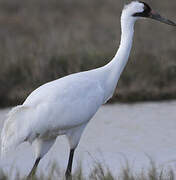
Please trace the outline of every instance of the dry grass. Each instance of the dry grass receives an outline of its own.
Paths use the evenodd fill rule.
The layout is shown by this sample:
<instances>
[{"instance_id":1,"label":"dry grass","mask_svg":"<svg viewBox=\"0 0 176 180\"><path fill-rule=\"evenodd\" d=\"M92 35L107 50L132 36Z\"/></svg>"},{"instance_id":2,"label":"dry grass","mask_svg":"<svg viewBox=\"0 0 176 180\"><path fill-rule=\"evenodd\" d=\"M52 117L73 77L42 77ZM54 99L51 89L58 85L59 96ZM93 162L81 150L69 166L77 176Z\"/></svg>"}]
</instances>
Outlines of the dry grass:
<instances>
[{"instance_id":1,"label":"dry grass","mask_svg":"<svg viewBox=\"0 0 176 180\"><path fill-rule=\"evenodd\" d=\"M72 177L72 180L174 180L175 178L174 172L172 169L164 170L158 170L154 163L152 161L150 168L147 170L141 170L141 172L135 173L137 172L132 172L128 164L124 167L122 168L120 173L115 176L112 173L108 168L103 167L99 164L96 164L93 169L88 176L85 177L83 173L82 168L80 167L76 170ZM52 165L47 176L42 173L39 175L35 175L32 180L54 180L58 179L63 180L65 179L57 165ZM10 180L11 176L8 175L1 170L0 175L0 179L3 180ZM19 174L17 173L16 177L15 175L15 180L25 180L26 178L27 177L20 178Z\"/></svg>"},{"instance_id":2,"label":"dry grass","mask_svg":"<svg viewBox=\"0 0 176 180\"><path fill-rule=\"evenodd\" d=\"M124 1L110 0L83 0L27 0L23 1L19 0L0 0L0 85L0 107L22 103L29 93L41 84L72 73L90 69L103 65L109 61L114 55L119 43L120 37L120 14ZM121 78L113 101L130 101L153 100L159 100L176 98L176 49L176 29L169 26L148 20L148 21L137 23L133 47L130 60ZM165 1L157 1L146 0L158 11L162 14L176 21L175 9L176 5L176 1L171 0Z\"/></svg>"}]
</instances>

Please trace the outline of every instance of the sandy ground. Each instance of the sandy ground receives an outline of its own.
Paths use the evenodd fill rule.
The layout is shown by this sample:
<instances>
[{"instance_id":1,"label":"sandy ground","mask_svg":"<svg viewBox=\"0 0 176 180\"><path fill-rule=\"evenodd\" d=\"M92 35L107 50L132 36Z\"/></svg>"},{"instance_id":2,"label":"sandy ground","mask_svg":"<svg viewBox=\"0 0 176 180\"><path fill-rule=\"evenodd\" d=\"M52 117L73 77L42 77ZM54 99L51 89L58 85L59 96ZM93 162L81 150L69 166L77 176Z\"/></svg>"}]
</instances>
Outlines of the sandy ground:
<instances>
[{"instance_id":1,"label":"sandy ground","mask_svg":"<svg viewBox=\"0 0 176 180\"><path fill-rule=\"evenodd\" d=\"M149 156L155 161L160 168L166 168L172 166L175 170L176 168L176 112L176 101L170 102L148 103L130 104L121 104L107 105L102 107L88 125L83 135L76 152L73 166L74 170L77 166L79 161L81 160L85 173L88 173L96 162L98 161L107 166L112 170L114 174L117 174L121 166L125 165L125 158L127 158L132 169L137 171L149 165ZM31 146L25 142L17 148L12 150L13 151L0 161L0 165L4 170L9 171L12 167L19 170L21 176L26 175L30 170L34 161L34 157ZM49 162L57 162L63 171L66 167L69 150L67 140L63 136L58 138L55 144L48 154L44 157L39 165L39 169L38 172L43 171L47 172ZM0 126L1 128L7 112L11 109L7 108L0 111Z\"/></svg>"}]
</instances>

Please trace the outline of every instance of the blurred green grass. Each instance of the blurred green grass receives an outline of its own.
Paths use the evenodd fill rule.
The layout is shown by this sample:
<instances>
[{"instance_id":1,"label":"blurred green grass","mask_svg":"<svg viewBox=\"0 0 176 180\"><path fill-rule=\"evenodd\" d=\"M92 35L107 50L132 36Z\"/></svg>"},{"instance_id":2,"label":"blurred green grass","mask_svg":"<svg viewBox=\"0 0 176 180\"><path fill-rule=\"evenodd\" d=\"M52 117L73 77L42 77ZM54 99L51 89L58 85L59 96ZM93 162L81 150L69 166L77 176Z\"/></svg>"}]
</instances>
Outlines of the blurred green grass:
<instances>
[{"instance_id":1,"label":"blurred green grass","mask_svg":"<svg viewBox=\"0 0 176 180\"><path fill-rule=\"evenodd\" d=\"M22 103L29 94L31 92L40 85L47 82L75 72L83 71L102 66L111 60L117 49L120 39L120 14L123 7L124 1L110 0L109 1L103 0L66 0L62 1L54 0L27 0L23 1L19 0L0 0L0 85L0 107L10 106ZM136 24L136 28L133 47L129 62L122 75L113 99L109 102L123 101L124 102L132 102L150 100L161 100L176 99L176 28L148 20L142 20ZM176 21L175 9L176 7L176 1L157 1L145 0L155 9L163 15L171 19Z\"/></svg>"}]
</instances>

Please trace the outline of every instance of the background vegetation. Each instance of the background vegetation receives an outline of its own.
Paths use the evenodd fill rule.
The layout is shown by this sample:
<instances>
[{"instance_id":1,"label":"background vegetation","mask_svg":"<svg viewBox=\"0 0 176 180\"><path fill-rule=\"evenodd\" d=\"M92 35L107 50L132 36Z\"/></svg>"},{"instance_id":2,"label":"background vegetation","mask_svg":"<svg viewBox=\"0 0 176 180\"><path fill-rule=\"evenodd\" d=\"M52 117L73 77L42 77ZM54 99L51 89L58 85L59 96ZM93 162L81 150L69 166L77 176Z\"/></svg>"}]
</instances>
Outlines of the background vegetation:
<instances>
[{"instance_id":1,"label":"background vegetation","mask_svg":"<svg viewBox=\"0 0 176 180\"><path fill-rule=\"evenodd\" d=\"M123 0L40 0L0 0L0 106L2 107L22 103L29 93L42 84L60 77L76 72L87 70L101 66L108 62L114 55L118 47L120 39L120 16L121 10L125 1ZM172 99L176 97L176 28L149 20L137 22L133 47L130 60L119 82L117 90L112 101L128 101L155 100ZM155 0L156 1L146 0L155 9L163 15L171 19L176 21L176 1L170 0L165 1Z\"/></svg>"}]
</instances>

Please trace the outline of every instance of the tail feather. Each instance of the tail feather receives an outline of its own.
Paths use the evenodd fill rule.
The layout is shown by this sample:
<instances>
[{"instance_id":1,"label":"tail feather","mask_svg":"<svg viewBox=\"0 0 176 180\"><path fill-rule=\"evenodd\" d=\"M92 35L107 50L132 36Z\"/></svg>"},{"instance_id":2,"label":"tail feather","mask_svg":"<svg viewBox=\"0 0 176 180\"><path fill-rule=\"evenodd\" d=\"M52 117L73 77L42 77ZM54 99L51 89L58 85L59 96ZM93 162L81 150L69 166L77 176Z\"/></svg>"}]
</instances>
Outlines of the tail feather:
<instances>
[{"instance_id":1,"label":"tail feather","mask_svg":"<svg viewBox=\"0 0 176 180\"><path fill-rule=\"evenodd\" d=\"M28 124L24 124L26 123L26 119L28 115L27 111L28 112L30 107L22 105L21 105L14 108L10 111L6 120L4 123L4 124L1 135L1 155L3 155L7 153L11 148L15 148L21 143L24 141L25 141L29 134L29 128Z\"/></svg>"}]
</instances>

